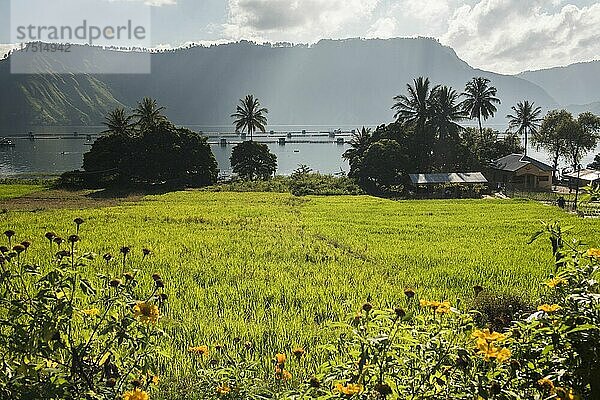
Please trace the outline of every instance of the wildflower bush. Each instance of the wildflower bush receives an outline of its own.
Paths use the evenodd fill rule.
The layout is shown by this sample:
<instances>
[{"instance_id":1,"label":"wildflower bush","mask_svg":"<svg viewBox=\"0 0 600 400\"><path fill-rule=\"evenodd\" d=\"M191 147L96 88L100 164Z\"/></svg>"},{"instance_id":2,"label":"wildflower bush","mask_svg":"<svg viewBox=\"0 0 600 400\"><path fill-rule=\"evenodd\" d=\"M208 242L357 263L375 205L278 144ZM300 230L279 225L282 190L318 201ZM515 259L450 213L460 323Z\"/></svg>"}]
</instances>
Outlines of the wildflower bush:
<instances>
[{"instance_id":1,"label":"wildflower bush","mask_svg":"<svg viewBox=\"0 0 600 400\"><path fill-rule=\"evenodd\" d=\"M393 310L375 309L369 301L346 322L332 324L338 340L313 350L326 356L327 361L308 375L301 364L288 365L285 353L277 354L272 363L272 376L260 380L259 363L247 364L242 353L242 360L237 360L219 347L212 358L207 347L203 347L199 371L205 398L369 399L600 399L600 296L596 279L600 262L600 249L585 250L581 242L567 242L559 225L549 225L534 238L550 235L556 262L556 273L545 282L545 294L534 311L524 311L503 331L495 331L493 323L482 327L477 311L463 311L459 304L420 298L414 289L406 289L404 302ZM474 290L478 293L484 289L479 287Z\"/></svg>"},{"instance_id":2,"label":"wildflower bush","mask_svg":"<svg viewBox=\"0 0 600 400\"><path fill-rule=\"evenodd\" d=\"M78 217L75 221L75 234L70 235L66 240L51 232L46 233L48 260L47 265L37 265L31 262L28 254L33 246L29 241L16 242L17 235L12 229L5 232L7 246L0 246L0 365L0 399L102 399L147 400L150 386L158 382L156 367L157 347L164 334L159 327L160 309L167 297L163 292L164 284L158 275L153 276L152 289L144 290L130 259L132 255L130 247L122 247L118 258L106 253L98 263L119 263L124 275L118 277L100 274L93 280L85 278L83 271L87 265L96 266L95 255L84 251L79 233L83 220ZM143 251L143 260L151 254L147 249Z\"/></svg>"}]
</instances>

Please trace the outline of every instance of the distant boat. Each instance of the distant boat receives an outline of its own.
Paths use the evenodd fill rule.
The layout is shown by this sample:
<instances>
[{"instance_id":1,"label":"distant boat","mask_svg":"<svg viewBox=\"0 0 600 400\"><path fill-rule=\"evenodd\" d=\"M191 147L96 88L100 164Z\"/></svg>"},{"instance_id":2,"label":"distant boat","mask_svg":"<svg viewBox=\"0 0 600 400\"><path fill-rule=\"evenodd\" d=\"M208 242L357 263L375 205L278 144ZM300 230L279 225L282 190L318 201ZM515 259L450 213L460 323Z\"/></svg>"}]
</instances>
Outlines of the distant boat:
<instances>
[{"instance_id":1,"label":"distant boat","mask_svg":"<svg viewBox=\"0 0 600 400\"><path fill-rule=\"evenodd\" d=\"M0 141L0 147L14 147L15 145L10 139L6 138L1 138Z\"/></svg>"}]
</instances>

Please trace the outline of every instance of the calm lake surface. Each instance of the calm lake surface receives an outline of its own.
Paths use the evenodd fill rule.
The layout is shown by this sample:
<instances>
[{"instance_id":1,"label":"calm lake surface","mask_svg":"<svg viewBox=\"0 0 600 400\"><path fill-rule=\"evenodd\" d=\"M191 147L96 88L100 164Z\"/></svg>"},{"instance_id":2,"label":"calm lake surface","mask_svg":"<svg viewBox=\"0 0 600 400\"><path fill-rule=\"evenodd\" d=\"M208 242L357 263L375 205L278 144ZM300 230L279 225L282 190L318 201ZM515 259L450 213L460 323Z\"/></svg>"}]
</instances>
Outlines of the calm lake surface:
<instances>
[{"instance_id":1,"label":"calm lake surface","mask_svg":"<svg viewBox=\"0 0 600 400\"><path fill-rule=\"evenodd\" d=\"M101 127L63 127L59 128L39 128L34 131L38 137L33 141L23 137L24 132L1 135L12 139L15 147L0 147L0 177L6 177L23 174L53 174L82 168L83 154L89 150L93 140L88 140L86 135L91 134L97 135L102 129ZM261 135L254 140L266 142L270 149L278 158L278 175L289 175L301 164L307 165L316 171L326 174L334 174L349 170L348 164L341 156L349 147L348 143L338 144L326 133L338 129L348 133L342 135L347 143L349 139L349 133L354 127L344 126L340 127L318 126L272 126L266 131L275 130L276 134ZM229 157L235 144L241 140L239 136L224 134L208 134L211 147L216 158L221 172L227 175L231 172ZM224 131L230 127L205 127L191 126L195 131L210 132ZM530 149L527 154L541 161L548 162L548 154ZM585 166L593 161L594 157L600 150L596 149L585 157L582 164ZM284 145L278 145L277 140L282 137L288 142ZM220 143L220 138L226 138L229 143L223 147ZM287 137L287 132L294 132L291 139ZM302 130L308 131L302 135ZM76 137L73 132L79 133Z\"/></svg>"},{"instance_id":2,"label":"calm lake surface","mask_svg":"<svg viewBox=\"0 0 600 400\"><path fill-rule=\"evenodd\" d=\"M67 128L50 128L34 131L37 136L34 141L23 137L24 133L2 135L11 139L15 147L0 147L0 175L4 177L25 174L61 173L82 168L83 154L89 151L94 139L88 141L87 134L96 134L102 129L93 127L71 127ZM329 138L326 132L335 130L323 127L276 127L268 127L279 132L272 135L268 133L254 139L260 142L266 142L272 152L278 156L278 175L289 175L301 164L309 165L313 170L326 174L334 174L349 170L349 164L342 158L342 154L349 148L349 144L337 144L334 140ZM216 158L221 172L227 174L231 171L230 158L233 147L241 140L239 136L208 134L211 147ZM216 132L218 127L210 127L203 129L192 127L195 131ZM287 143L280 146L277 142L279 137L286 138ZM220 138L226 138L229 143L224 146L220 144ZM287 132L294 132L294 138L287 138ZM346 127L336 127L335 129L354 129ZM306 134L302 134L303 129L307 130ZM76 137L73 132L79 133ZM345 135L346 140L350 137Z\"/></svg>"}]
</instances>

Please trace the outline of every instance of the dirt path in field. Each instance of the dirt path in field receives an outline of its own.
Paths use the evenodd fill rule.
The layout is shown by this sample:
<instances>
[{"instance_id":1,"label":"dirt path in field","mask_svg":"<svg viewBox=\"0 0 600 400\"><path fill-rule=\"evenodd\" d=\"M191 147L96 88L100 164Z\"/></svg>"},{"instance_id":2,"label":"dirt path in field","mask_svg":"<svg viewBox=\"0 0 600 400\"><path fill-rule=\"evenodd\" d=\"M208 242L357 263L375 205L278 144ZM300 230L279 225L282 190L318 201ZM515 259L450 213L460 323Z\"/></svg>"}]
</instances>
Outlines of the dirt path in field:
<instances>
[{"instance_id":1,"label":"dirt path in field","mask_svg":"<svg viewBox=\"0 0 600 400\"><path fill-rule=\"evenodd\" d=\"M141 200L145 194L137 193L111 192L101 190L97 191L88 190L84 191L73 191L53 189L49 189L29 194L21 197L3 200L0 200L0 210L37 212L49 209L73 209L94 208L115 206L125 202L133 202Z\"/></svg>"}]
</instances>

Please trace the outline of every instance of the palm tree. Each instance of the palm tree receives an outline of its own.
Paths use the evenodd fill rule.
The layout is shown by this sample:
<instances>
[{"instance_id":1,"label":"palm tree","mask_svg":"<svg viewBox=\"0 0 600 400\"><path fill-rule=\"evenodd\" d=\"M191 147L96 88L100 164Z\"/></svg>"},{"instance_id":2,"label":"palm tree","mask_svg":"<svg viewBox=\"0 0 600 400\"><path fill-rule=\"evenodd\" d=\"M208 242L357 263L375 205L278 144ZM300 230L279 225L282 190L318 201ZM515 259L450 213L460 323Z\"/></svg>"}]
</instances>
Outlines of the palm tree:
<instances>
[{"instance_id":1,"label":"palm tree","mask_svg":"<svg viewBox=\"0 0 600 400\"><path fill-rule=\"evenodd\" d=\"M497 110L496 106L493 104L500 104L501 102L496 96L498 90L494 87L489 85L490 81L489 79L481 77L476 77L466 84L465 92L462 95L467 98L463 102L463 106L465 110L469 115L471 119L476 118L478 119L480 134L483 135L482 118L486 120L490 117L493 117Z\"/></svg>"},{"instance_id":2,"label":"palm tree","mask_svg":"<svg viewBox=\"0 0 600 400\"><path fill-rule=\"evenodd\" d=\"M128 116L123 108L117 108L109 113L105 119L106 120L102 123L108 128L101 133L104 133L119 135L130 135L132 127L136 124L131 122L133 116Z\"/></svg>"},{"instance_id":3,"label":"palm tree","mask_svg":"<svg viewBox=\"0 0 600 400\"><path fill-rule=\"evenodd\" d=\"M363 127L363 128L353 133L351 140L349 142L351 148L344 153L342 157L347 160L352 161L361 156L365 153L371 143L371 129Z\"/></svg>"},{"instance_id":4,"label":"palm tree","mask_svg":"<svg viewBox=\"0 0 600 400\"><path fill-rule=\"evenodd\" d=\"M258 128L262 133L266 131L265 127L267 123L267 119L266 115L269 111L265 108L261 108L260 101L252 95L247 95L244 99L240 99L240 105L238 105L235 113L230 116L235 119L234 124L237 131L247 131L250 135L250 140L253 141L253 134Z\"/></svg>"},{"instance_id":5,"label":"palm tree","mask_svg":"<svg viewBox=\"0 0 600 400\"><path fill-rule=\"evenodd\" d=\"M445 141L451 136L461 131L464 128L457 122L467 118L467 114L459 100L460 96L453 88L445 86L439 86L432 94L430 104L431 124L437 129L440 141Z\"/></svg>"},{"instance_id":6,"label":"palm tree","mask_svg":"<svg viewBox=\"0 0 600 400\"><path fill-rule=\"evenodd\" d=\"M541 125L542 118L540 118L541 112L541 107L535 107L535 103L527 100L523 102L518 102L517 105L512 107L514 114L506 115L509 120L509 129L517 128L517 133L524 136L525 140L525 155L527 155L528 135L537 133Z\"/></svg>"},{"instance_id":7,"label":"palm tree","mask_svg":"<svg viewBox=\"0 0 600 400\"><path fill-rule=\"evenodd\" d=\"M139 101L134 111L133 117L137 119L137 124L140 130L143 131L153 128L166 121L166 117L162 113L165 109L165 107L159 107L156 100L146 97L140 102Z\"/></svg>"},{"instance_id":8,"label":"palm tree","mask_svg":"<svg viewBox=\"0 0 600 400\"><path fill-rule=\"evenodd\" d=\"M407 89L408 95L401 95L394 97L395 103L391 109L396 110L394 117L397 121L406 124L415 124L418 130L423 131L430 116L431 95L437 90L438 86L431 88L429 78L419 77L413 81L415 85L407 84Z\"/></svg>"}]
</instances>

